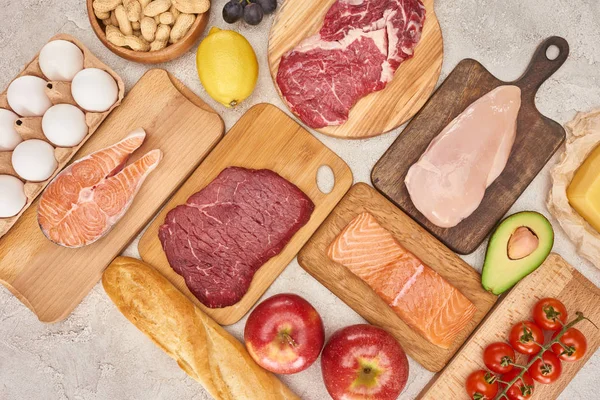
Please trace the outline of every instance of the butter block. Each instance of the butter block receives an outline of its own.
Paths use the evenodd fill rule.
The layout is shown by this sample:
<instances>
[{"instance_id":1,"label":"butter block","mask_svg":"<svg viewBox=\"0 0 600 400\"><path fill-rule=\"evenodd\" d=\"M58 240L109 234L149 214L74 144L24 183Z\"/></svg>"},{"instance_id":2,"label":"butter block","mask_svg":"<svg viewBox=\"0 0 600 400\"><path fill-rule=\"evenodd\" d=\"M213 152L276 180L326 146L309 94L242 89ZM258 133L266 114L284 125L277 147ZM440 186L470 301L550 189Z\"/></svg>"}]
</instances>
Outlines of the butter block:
<instances>
[{"instance_id":1,"label":"butter block","mask_svg":"<svg viewBox=\"0 0 600 400\"><path fill-rule=\"evenodd\" d=\"M567 190L567 196L570 204L594 229L600 233L600 146L597 146L592 152L576 172L572 181Z\"/></svg>"}]
</instances>

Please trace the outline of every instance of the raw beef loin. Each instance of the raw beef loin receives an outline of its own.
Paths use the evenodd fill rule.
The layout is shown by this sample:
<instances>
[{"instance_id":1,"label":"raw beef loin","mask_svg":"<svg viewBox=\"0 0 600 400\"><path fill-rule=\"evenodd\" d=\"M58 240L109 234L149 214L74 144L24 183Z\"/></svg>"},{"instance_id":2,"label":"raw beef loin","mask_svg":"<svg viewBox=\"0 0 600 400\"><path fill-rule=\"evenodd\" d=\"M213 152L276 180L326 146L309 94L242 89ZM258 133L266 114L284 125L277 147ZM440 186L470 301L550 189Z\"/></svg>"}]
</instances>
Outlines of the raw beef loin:
<instances>
[{"instance_id":1,"label":"raw beef loin","mask_svg":"<svg viewBox=\"0 0 600 400\"><path fill-rule=\"evenodd\" d=\"M334 125L342 125L348 118L349 111L359 99L373 92L381 90L392 80L395 72L403 61L412 57L414 48L420 40L426 10L421 0L337 0L327 12L323 25L318 34L305 39L296 47L282 57L276 79L281 92L292 111L306 124L314 129Z\"/></svg>"},{"instance_id":2,"label":"raw beef loin","mask_svg":"<svg viewBox=\"0 0 600 400\"><path fill-rule=\"evenodd\" d=\"M271 170L252 170L236 167L231 167L222 171L219 176L203 189L189 198L186 203L175 208L168 213L165 222L159 229L159 237L171 267L184 278L188 288L205 306L212 308L226 307L237 303L247 291L255 272L270 259L280 253L296 232L307 223L314 209L314 204L301 190Z\"/></svg>"}]
</instances>

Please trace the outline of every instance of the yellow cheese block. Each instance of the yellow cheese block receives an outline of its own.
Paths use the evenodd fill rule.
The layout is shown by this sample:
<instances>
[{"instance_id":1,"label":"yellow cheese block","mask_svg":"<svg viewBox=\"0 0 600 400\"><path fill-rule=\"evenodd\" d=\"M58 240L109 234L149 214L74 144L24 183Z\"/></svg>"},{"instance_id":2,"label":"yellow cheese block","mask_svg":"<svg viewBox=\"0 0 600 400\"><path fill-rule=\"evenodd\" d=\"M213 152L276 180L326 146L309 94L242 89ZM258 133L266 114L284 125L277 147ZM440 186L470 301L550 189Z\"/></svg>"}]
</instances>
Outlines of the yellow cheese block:
<instances>
[{"instance_id":1,"label":"yellow cheese block","mask_svg":"<svg viewBox=\"0 0 600 400\"><path fill-rule=\"evenodd\" d=\"M597 146L592 152L576 172L572 181L567 190L567 196L570 204L593 228L600 232L600 146Z\"/></svg>"}]
</instances>

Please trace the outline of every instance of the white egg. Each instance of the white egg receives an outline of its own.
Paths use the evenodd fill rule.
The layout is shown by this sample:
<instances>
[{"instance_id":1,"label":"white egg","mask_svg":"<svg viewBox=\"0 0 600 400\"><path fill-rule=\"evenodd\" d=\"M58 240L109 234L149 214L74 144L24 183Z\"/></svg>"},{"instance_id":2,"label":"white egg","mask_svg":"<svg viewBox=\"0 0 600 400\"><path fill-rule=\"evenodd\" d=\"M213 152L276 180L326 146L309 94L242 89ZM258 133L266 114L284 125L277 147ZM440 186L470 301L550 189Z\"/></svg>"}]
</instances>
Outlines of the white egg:
<instances>
[{"instance_id":1,"label":"white egg","mask_svg":"<svg viewBox=\"0 0 600 400\"><path fill-rule=\"evenodd\" d=\"M83 53L75 44L65 40L55 40L48 43L41 49L38 60L41 69L43 73L49 80L62 81L72 81L75 75L83 69L84 58Z\"/></svg>"},{"instance_id":2,"label":"white egg","mask_svg":"<svg viewBox=\"0 0 600 400\"><path fill-rule=\"evenodd\" d=\"M27 201L27 198L24 191L24 183L16 177L8 175L0 175L0 218L7 218L18 214L25 205Z\"/></svg>"},{"instance_id":3,"label":"white egg","mask_svg":"<svg viewBox=\"0 0 600 400\"><path fill-rule=\"evenodd\" d=\"M18 115L25 117L41 116L53 105L45 92L47 82L39 77L33 76L23 76L16 79L9 85L7 93L7 99L10 106Z\"/></svg>"},{"instance_id":4,"label":"white egg","mask_svg":"<svg viewBox=\"0 0 600 400\"><path fill-rule=\"evenodd\" d=\"M74 78L72 82L71 90L73 97L78 105L87 111L96 112L102 112L106 111L117 101L119 89L116 82L111 75L101 69L93 68L88 68L79 72Z\"/></svg>"},{"instance_id":5,"label":"white egg","mask_svg":"<svg viewBox=\"0 0 600 400\"><path fill-rule=\"evenodd\" d=\"M61 147L72 147L76 146L84 139L88 132L88 127L86 124L85 113L75 106L68 104L57 104L50 108L44 115L42 119L42 130L47 139L55 145Z\"/></svg>"},{"instance_id":6,"label":"white egg","mask_svg":"<svg viewBox=\"0 0 600 400\"><path fill-rule=\"evenodd\" d=\"M19 118L16 114L9 110L3 109L0 108L0 151L11 151L23 140L14 128L15 121Z\"/></svg>"},{"instance_id":7,"label":"white egg","mask_svg":"<svg viewBox=\"0 0 600 400\"><path fill-rule=\"evenodd\" d=\"M57 160L54 155L54 148L48 143L42 140L36 139L27 140L19 144L14 150L12 154L12 164L14 169L20 177L28 181L39 182L47 180L51 176L58 166Z\"/></svg>"}]
</instances>

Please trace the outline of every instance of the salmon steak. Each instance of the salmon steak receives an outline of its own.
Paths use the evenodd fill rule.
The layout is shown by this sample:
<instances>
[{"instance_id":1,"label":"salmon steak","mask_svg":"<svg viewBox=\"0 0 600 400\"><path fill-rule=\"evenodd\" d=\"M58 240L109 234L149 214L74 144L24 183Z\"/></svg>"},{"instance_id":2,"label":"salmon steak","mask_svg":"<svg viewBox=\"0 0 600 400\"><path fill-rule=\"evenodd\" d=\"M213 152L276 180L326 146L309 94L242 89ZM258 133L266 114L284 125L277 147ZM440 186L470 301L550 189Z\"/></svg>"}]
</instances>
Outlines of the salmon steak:
<instances>
[{"instance_id":1,"label":"salmon steak","mask_svg":"<svg viewBox=\"0 0 600 400\"><path fill-rule=\"evenodd\" d=\"M369 213L365 212L355 217L329 246L328 255L330 259L344 266L363 281L381 297L406 324L434 345L448 349L458 335L472 319L477 308L458 290L404 247Z\"/></svg>"},{"instance_id":2,"label":"salmon steak","mask_svg":"<svg viewBox=\"0 0 600 400\"><path fill-rule=\"evenodd\" d=\"M44 235L53 242L64 247L76 248L88 245L103 237L125 214L147 176L156 168L162 158L162 151L152 150L133 163L125 167L127 161L131 154L139 148L145 140L146 134L142 128L136 130L119 142L89 155L75 162L64 170L50 183L40 199L38 210L38 222Z\"/></svg>"}]
</instances>

